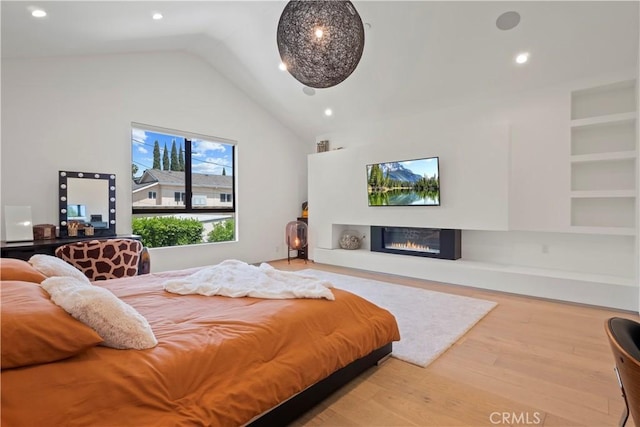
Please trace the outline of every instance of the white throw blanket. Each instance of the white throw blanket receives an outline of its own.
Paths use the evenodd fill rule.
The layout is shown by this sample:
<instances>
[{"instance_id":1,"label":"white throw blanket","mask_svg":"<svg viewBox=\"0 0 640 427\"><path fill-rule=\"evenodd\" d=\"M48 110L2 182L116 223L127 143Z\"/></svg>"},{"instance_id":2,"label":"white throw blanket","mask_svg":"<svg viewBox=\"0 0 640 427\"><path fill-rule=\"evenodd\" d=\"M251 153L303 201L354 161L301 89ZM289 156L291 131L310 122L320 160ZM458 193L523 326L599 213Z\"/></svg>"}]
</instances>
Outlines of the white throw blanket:
<instances>
[{"instance_id":1,"label":"white throw blanket","mask_svg":"<svg viewBox=\"0 0 640 427\"><path fill-rule=\"evenodd\" d=\"M310 298L334 300L334 296L329 288L333 287L330 282L307 275L277 270L269 265L264 263L256 267L237 260L227 260L219 264L204 268L186 277L168 280L163 283L164 289L169 292L183 295L198 294L207 296L218 295L230 297L252 297L270 299Z\"/></svg>"}]
</instances>

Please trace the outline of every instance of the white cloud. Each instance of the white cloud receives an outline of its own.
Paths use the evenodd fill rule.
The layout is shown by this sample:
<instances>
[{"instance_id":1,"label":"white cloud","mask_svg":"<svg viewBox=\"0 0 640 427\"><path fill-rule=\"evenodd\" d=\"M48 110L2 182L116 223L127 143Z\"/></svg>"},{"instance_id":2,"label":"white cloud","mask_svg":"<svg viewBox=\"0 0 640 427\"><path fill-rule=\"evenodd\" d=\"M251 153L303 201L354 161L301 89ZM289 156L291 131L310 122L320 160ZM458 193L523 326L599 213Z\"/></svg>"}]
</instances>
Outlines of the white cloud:
<instances>
[{"instance_id":1,"label":"white cloud","mask_svg":"<svg viewBox=\"0 0 640 427\"><path fill-rule=\"evenodd\" d=\"M193 167L193 172L203 174L217 175L221 174L222 170L222 167L220 166L207 163L199 163L198 165L194 164Z\"/></svg>"},{"instance_id":2,"label":"white cloud","mask_svg":"<svg viewBox=\"0 0 640 427\"><path fill-rule=\"evenodd\" d=\"M225 158L221 158L207 157L205 161L210 163L214 163L219 165L230 166L230 162L229 159Z\"/></svg>"},{"instance_id":3,"label":"white cloud","mask_svg":"<svg viewBox=\"0 0 640 427\"><path fill-rule=\"evenodd\" d=\"M202 152L211 151L220 151L224 152L226 147L222 144L214 142L194 139L191 144L194 144L194 152L198 151Z\"/></svg>"},{"instance_id":4,"label":"white cloud","mask_svg":"<svg viewBox=\"0 0 640 427\"><path fill-rule=\"evenodd\" d=\"M149 152L148 151L143 145L139 145L137 148L138 152L145 154Z\"/></svg>"},{"instance_id":5,"label":"white cloud","mask_svg":"<svg viewBox=\"0 0 640 427\"><path fill-rule=\"evenodd\" d=\"M141 129L132 128L132 140L133 142L142 143L146 142L147 136L145 131Z\"/></svg>"}]
</instances>

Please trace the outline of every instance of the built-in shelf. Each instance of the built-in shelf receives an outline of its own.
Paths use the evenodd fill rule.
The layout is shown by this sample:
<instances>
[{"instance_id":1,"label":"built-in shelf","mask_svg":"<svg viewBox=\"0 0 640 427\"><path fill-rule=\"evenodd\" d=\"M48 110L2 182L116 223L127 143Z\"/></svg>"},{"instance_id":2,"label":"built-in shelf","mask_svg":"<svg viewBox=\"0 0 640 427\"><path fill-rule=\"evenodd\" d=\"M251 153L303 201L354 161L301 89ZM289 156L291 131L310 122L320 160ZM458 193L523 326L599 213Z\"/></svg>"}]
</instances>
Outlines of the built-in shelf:
<instances>
[{"instance_id":1,"label":"built-in shelf","mask_svg":"<svg viewBox=\"0 0 640 427\"><path fill-rule=\"evenodd\" d=\"M587 191L572 191L570 195L571 198L631 198L635 197L635 190L589 190Z\"/></svg>"},{"instance_id":2,"label":"built-in shelf","mask_svg":"<svg viewBox=\"0 0 640 427\"><path fill-rule=\"evenodd\" d=\"M632 278L602 274L585 273L562 270L522 266L461 259L453 260L426 259L421 258L425 260L425 264L434 267L438 266L443 267L488 270L493 271L553 278L603 283L609 283L622 286L636 286L634 279ZM342 249L324 249L316 248L315 251L331 251L333 255L342 257L359 256L367 254L396 257L399 255L387 254L382 254L359 250L354 251ZM408 261L405 257L402 261ZM389 258L391 259L398 260L398 258Z\"/></svg>"},{"instance_id":3,"label":"built-in shelf","mask_svg":"<svg viewBox=\"0 0 640 427\"><path fill-rule=\"evenodd\" d=\"M606 154L629 151L636 152L636 125L635 121L623 121L619 122L602 123L596 126L571 127L571 155Z\"/></svg>"},{"instance_id":4,"label":"built-in shelf","mask_svg":"<svg viewBox=\"0 0 640 427\"><path fill-rule=\"evenodd\" d=\"M575 128L596 126L617 123L633 122L636 118L636 111L629 112L592 117L580 119L576 119L571 121L571 127Z\"/></svg>"},{"instance_id":5,"label":"built-in shelf","mask_svg":"<svg viewBox=\"0 0 640 427\"><path fill-rule=\"evenodd\" d=\"M440 282L478 287L512 293L521 293L526 295L614 307L629 310L637 310L638 288L635 279L631 277L533 267L460 259L455 261L380 253L363 250L326 249L316 247L313 252L315 262L418 278Z\"/></svg>"},{"instance_id":6,"label":"built-in shelf","mask_svg":"<svg viewBox=\"0 0 640 427\"><path fill-rule=\"evenodd\" d=\"M634 228L635 224L635 215L636 199L633 197L582 197L582 198L571 198L571 226L588 227L602 227L607 230L618 227L625 228Z\"/></svg>"},{"instance_id":7,"label":"built-in shelf","mask_svg":"<svg viewBox=\"0 0 640 427\"><path fill-rule=\"evenodd\" d=\"M607 152L601 153L585 154L571 155L571 163L591 162L608 161L622 160L633 159L637 158L636 151L632 150L626 150L628 151Z\"/></svg>"},{"instance_id":8,"label":"built-in shelf","mask_svg":"<svg viewBox=\"0 0 640 427\"><path fill-rule=\"evenodd\" d=\"M572 163L571 168L571 191L606 191L629 190L635 189L635 159L616 159L614 160L603 160L596 162L582 162Z\"/></svg>"},{"instance_id":9,"label":"built-in shelf","mask_svg":"<svg viewBox=\"0 0 640 427\"><path fill-rule=\"evenodd\" d=\"M636 110L636 82L634 78L629 80L623 81L577 90L571 93L571 119L580 119L619 114L631 112Z\"/></svg>"},{"instance_id":10,"label":"built-in shelf","mask_svg":"<svg viewBox=\"0 0 640 427\"><path fill-rule=\"evenodd\" d=\"M571 145L570 149L571 185L570 189L571 211L570 225L572 230L587 233L622 235L636 235L637 152L636 131L637 112L636 107L636 80L629 80L575 91L571 95Z\"/></svg>"},{"instance_id":11,"label":"built-in shelf","mask_svg":"<svg viewBox=\"0 0 640 427\"><path fill-rule=\"evenodd\" d=\"M635 228L631 227L597 227L577 226L573 226L568 230L571 232L587 234L619 235L622 236L635 236L636 232Z\"/></svg>"}]
</instances>

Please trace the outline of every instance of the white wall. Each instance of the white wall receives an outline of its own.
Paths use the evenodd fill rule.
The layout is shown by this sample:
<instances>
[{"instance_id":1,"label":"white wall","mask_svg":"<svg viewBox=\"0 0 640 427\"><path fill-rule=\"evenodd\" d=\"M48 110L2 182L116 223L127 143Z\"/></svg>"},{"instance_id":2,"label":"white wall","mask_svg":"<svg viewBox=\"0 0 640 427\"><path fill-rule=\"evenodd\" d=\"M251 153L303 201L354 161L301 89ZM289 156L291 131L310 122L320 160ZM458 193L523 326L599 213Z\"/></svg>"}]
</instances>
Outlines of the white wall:
<instances>
[{"instance_id":1,"label":"white wall","mask_svg":"<svg viewBox=\"0 0 640 427\"><path fill-rule=\"evenodd\" d=\"M332 224L348 224L418 226L452 228L506 230L508 226L508 188L509 160L508 127L502 123L478 126L452 127L401 127L397 136L365 145L310 155L309 174L310 219L315 227ZM369 207L367 199L366 164L413 159L433 156L439 156L441 206L434 207ZM316 246L326 248L335 247L328 233L317 233Z\"/></svg>"},{"instance_id":2,"label":"white wall","mask_svg":"<svg viewBox=\"0 0 640 427\"><path fill-rule=\"evenodd\" d=\"M330 146L344 149L309 155L310 256L318 261L369 269L385 269L390 273L405 274L435 280L452 280L458 283L634 310L638 309L637 253L634 235L578 234L570 225L570 137L570 91L637 77L637 70L623 70L618 73L575 81L533 92L515 94L510 99L487 100L444 110L424 111L408 116L355 125L348 129L318 136L316 140L330 140ZM349 254L336 250L339 231L354 226L361 232L367 231L365 225L400 225L463 229L462 261L413 260L403 261L397 256L388 262L377 255L368 259L366 253ZM364 164L373 161L392 161L421 156L440 156L442 206L382 208L367 207ZM484 281L474 280L479 269L492 272ZM516 286L508 283L514 279L514 274L528 277ZM559 289L557 279L566 280L567 289ZM510 274L500 276L506 267ZM574 289L584 289L583 295Z\"/></svg>"},{"instance_id":3,"label":"white wall","mask_svg":"<svg viewBox=\"0 0 640 427\"><path fill-rule=\"evenodd\" d=\"M152 270L157 271L209 264L228 258L237 258L249 262L283 258L286 254L283 239L285 223L299 215L301 202L306 200L306 165L304 159L311 144L305 144L202 60L185 52L159 53L2 61L2 205L31 205L34 223L57 223L57 171L64 170L115 173L117 177L117 233L131 233L131 122L135 122L229 139L237 141L238 166L237 170L239 242L152 249Z\"/></svg>"}]
</instances>

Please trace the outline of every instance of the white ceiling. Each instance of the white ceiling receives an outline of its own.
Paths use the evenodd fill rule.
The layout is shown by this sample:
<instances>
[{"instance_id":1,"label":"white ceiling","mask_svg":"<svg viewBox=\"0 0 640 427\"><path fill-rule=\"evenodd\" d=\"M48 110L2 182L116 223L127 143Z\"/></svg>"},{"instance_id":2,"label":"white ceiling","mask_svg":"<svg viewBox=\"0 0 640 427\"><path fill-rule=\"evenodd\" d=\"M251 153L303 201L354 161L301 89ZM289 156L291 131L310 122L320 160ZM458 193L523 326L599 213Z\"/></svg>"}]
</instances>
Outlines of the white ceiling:
<instances>
[{"instance_id":1,"label":"white ceiling","mask_svg":"<svg viewBox=\"0 0 640 427\"><path fill-rule=\"evenodd\" d=\"M279 57L276 42L277 22L287 1L1 1L2 58L20 58L172 50L184 50L200 56L307 142L316 136L353 123L448 106L483 97L498 97L593 75L638 67L639 2L589 1L495 1L446 2L424 1L353 1L364 22L372 25L367 30L363 57L357 69L347 80L335 87L316 90L315 96L304 95L301 83L278 69ZM511 31L496 29L495 19L505 11L518 11L521 16L521 23ZM517 66L512 59L520 51L530 51L531 61L524 66ZM31 18L28 8L36 4L48 12L46 19ZM157 10L165 16L162 21L152 21L151 14ZM329 106L335 115L327 119L322 113Z\"/></svg>"}]
</instances>

